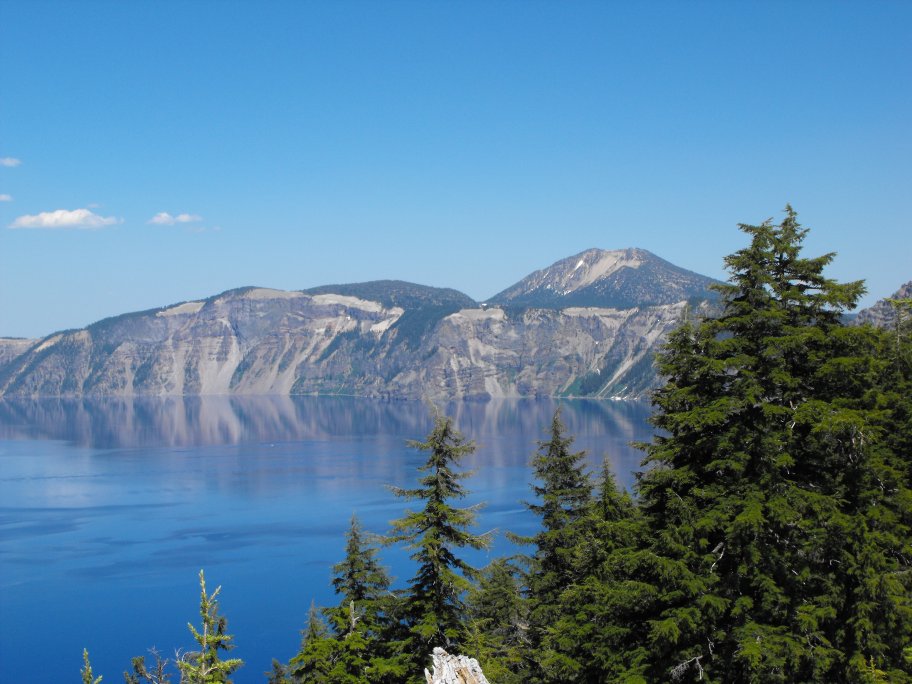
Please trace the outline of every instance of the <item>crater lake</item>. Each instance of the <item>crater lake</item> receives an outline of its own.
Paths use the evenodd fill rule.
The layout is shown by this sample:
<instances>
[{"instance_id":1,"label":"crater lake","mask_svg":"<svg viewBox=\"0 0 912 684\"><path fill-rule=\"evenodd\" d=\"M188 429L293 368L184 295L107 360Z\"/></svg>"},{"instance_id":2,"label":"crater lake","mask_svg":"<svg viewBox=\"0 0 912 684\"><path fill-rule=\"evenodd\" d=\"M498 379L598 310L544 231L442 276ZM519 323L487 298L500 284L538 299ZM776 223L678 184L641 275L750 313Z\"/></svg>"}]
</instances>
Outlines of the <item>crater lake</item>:
<instances>
[{"instance_id":1,"label":"crater lake","mask_svg":"<svg viewBox=\"0 0 912 684\"><path fill-rule=\"evenodd\" d=\"M204 568L209 589L222 585L220 605L237 648L230 654L246 662L233 678L238 683L262 681L273 657L285 663L297 650L311 603L335 606L330 567L344 558L344 535L354 513L367 531L383 535L410 505L391 494L387 485L413 487L426 455L407 446L407 440L424 438L432 428L434 407L418 402L391 402L351 398L274 396L135 399L0 401L0 682L57 682L78 680L83 647L89 650L94 672L108 682L120 681L132 658L154 647L166 658L195 647L186 623L199 623L199 570ZM463 482L470 495L456 506L484 503L475 532L494 531L491 550L460 554L476 567L517 550L504 533L534 534L538 521L522 504L532 499L530 461L559 404L575 450L585 450L594 477L607 458L622 486L630 489L644 455L629 444L652 439L648 404L581 400L517 400L448 404L440 407L478 447L461 465L475 474ZM379 553L400 588L415 572L405 550L392 545Z\"/></svg>"}]
</instances>

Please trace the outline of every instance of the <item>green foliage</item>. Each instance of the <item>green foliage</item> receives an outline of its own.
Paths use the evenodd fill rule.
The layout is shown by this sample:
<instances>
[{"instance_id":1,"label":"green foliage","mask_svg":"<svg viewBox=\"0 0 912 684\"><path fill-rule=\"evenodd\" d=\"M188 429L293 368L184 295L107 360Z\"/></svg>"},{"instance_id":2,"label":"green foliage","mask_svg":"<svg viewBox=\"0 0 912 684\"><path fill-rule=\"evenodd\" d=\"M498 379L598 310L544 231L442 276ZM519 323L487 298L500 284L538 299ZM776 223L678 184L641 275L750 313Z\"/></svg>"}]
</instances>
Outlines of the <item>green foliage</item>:
<instances>
[{"instance_id":1,"label":"green foliage","mask_svg":"<svg viewBox=\"0 0 912 684\"><path fill-rule=\"evenodd\" d=\"M291 678L289 680L287 668L279 661L273 658L271 669L263 673L267 678L267 684L291 684Z\"/></svg>"},{"instance_id":2,"label":"green foliage","mask_svg":"<svg viewBox=\"0 0 912 684\"><path fill-rule=\"evenodd\" d=\"M565 436L565 428L558 408L552 419L549 439L538 443L539 450L531 462L536 482L531 485L537 500L525 505L541 519L541 531L531 539L535 547L533 558L534 572L530 579L533 625L550 625L560 590L578 577L573 561L573 550L582 537L582 522L588 514L592 493L592 485L584 466L585 452L571 452L573 438Z\"/></svg>"},{"instance_id":3,"label":"green foliage","mask_svg":"<svg viewBox=\"0 0 912 684\"><path fill-rule=\"evenodd\" d=\"M87 649L83 649L83 667L81 671L82 680L83 684L99 684L102 680L102 676L94 677Z\"/></svg>"},{"instance_id":4,"label":"green foliage","mask_svg":"<svg viewBox=\"0 0 912 684\"><path fill-rule=\"evenodd\" d=\"M428 306L444 306L453 305L463 308L476 307L476 302L468 296L454 289L433 287L395 280L380 280L360 283L327 285L309 289L303 291L309 295L326 294L336 294L355 297L380 303L387 308L398 307L408 310Z\"/></svg>"},{"instance_id":5,"label":"green foliage","mask_svg":"<svg viewBox=\"0 0 912 684\"><path fill-rule=\"evenodd\" d=\"M662 431L646 449L653 467L639 482L641 507L654 539L650 551L664 562L667 574L655 587L658 597L645 664L648 679L661 679L699 663L707 678L724 681L857 681L859 670L852 662L866 663L870 654L893 661L910 628L908 544L908 456L905 483L879 426L886 416L876 407L882 366L876 333L842 326L843 311L851 309L864 290L860 282L839 284L822 275L833 255L805 259L799 252L806 233L789 207L781 225L742 226L752 244L727 258L732 283L719 287L725 309L717 319L682 326L670 338L658 362L667 384L655 394L654 425Z\"/></svg>"},{"instance_id":6,"label":"green foliage","mask_svg":"<svg viewBox=\"0 0 912 684\"><path fill-rule=\"evenodd\" d=\"M170 676L166 671L169 662L167 659L163 659L155 649L151 649L151 653L154 659L154 664L150 669L146 664L144 656L139 656L132 658L131 665L132 672L124 672L124 676L125 684L141 684L145 682L149 684L168 684L171 680Z\"/></svg>"},{"instance_id":7,"label":"green foliage","mask_svg":"<svg viewBox=\"0 0 912 684\"><path fill-rule=\"evenodd\" d=\"M288 663L293 682L311 682L324 684L330 681L329 673L332 668L334 657L334 653L337 649L337 642L330 638L330 633L322 619L316 606L312 603L309 612L307 626L302 633L302 641L298 654Z\"/></svg>"},{"instance_id":8,"label":"green foliage","mask_svg":"<svg viewBox=\"0 0 912 684\"><path fill-rule=\"evenodd\" d=\"M516 540L534 545L535 549L529 561L530 571L526 578L529 601L529 621L528 638L532 648L526 651L528 675L531 681L547 681L546 668L541 661L540 648L548 631L570 607L560 601L564 588L581 578L574 560L575 549L584 542L585 521L591 509L592 484L584 466L585 452L571 452L573 438L566 436L559 408L555 412L550 427L550 439L538 442L539 449L531 462L536 480L532 485L536 500L525 505L541 519L541 531L530 538Z\"/></svg>"},{"instance_id":9,"label":"green foliage","mask_svg":"<svg viewBox=\"0 0 912 684\"><path fill-rule=\"evenodd\" d=\"M388 543L404 542L417 566L417 571L404 595L404 623L407 630L399 650L413 657L413 676L418 682L423 663L434 647L440 646L449 650L458 650L464 633L462 622L465 611L463 596L470 587L469 579L476 575L476 570L456 555L456 550L463 548L483 549L489 545L489 538L468 532L475 520L475 508L455 508L448 502L467 496L461 481L472 474L455 472L462 457L474 451L475 446L456 431L450 417L436 416L432 431L424 442L410 442L410 446L428 453L427 462L418 469L423 475L415 489L391 488L397 497L424 502L423 509L416 511L407 511L404 517L393 521Z\"/></svg>"},{"instance_id":10,"label":"green foliage","mask_svg":"<svg viewBox=\"0 0 912 684\"><path fill-rule=\"evenodd\" d=\"M523 650L528 647L528 605L521 595L520 572L505 559L497 559L481 571L477 585L472 588L467 598L467 612L468 622L463 642L467 653L476 658L490 681L505 684L524 682L524 678L520 672L523 661Z\"/></svg>"},{"instance_id":11,"label":"green foliage","mask_svg":"<svg viewBox=\"0 0 912 684\"><path fill-rule=\"evenodd\" d=\"M294 681L321 682L328 684L345 684L399 681L407 668L405 658L389 649L391 616L395 611L397 600L389 591L389 578L376 559L377 551L361 528L354 515L346 539L346 554L344 560L333 566L333 586L342 599L339 606L321 611L330 624L328 629L313 605L299 653L291 660L289 668Z\"/></svg>"},{"instance_id":12,"label":"green foliage","mask_svg":"<svg viewBox=\"0 0 912 684\"><path fill-rule=\"evenodd\" d=\"M233 648L231 642L233 637L225 633L227 622L223 616L219 615L217 597L221 590L219 586L211 595L207 593L203 570L199 573L201 593L200 607L201 631L197 630L193 625L188 623L188 627L199 647L199 651L184 654L178 661L182 684L213 684L230 683L229 675L243 665L243 661L239 659L221 660L219 651Z\"/></svg>"},{"instance_id":13,"label":"green foliage","mask_svg":"<svg viewBox=\"0 0 912 684\"><path fill-rule=\"evenodd\" d=\"M642 662L647 652L651 616L658 600L656 586L660 584L661 565L653 554L642 548L649 532L630 495L619 490L607 460L603 468L595 499L581 525L581 537L573 550L572 564L577 569L578 579L565 585L558 599L558 605L567 607L555 622L545 628L539 658L545 681L587 682L596 681L638 681L642 676Z\"/></svg>"},{"instance_id":14,"label":"green foliage","mask_svg":"<svg viewBox=\"0 0 912 684\"><path fill-rule=\"evenodd\" d=\"M366 601L377 601L388 591L390 580L384 569L379 565L376 546L372 545L364 533L356 516L352 515L350 527L346 535L346 555L343 561L333 566L334 577L332 583L335 590L343 599L343 604L353 601L359 604Z\"/></svg>"}]
</instances>

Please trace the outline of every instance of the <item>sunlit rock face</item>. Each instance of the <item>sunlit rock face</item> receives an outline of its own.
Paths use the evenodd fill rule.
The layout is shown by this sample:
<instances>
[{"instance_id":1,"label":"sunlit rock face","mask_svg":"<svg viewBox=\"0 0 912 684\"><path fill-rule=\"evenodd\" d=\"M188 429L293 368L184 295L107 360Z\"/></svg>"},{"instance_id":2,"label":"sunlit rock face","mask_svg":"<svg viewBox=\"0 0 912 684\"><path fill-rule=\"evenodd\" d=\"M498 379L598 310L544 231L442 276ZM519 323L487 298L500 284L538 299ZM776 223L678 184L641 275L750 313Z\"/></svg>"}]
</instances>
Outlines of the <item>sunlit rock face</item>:
<instances>
[{"instance_id":1,"label":"sunlit rock face","mask_svg":"<svg viewBox=\"0 0 912 684\"><path fill-rule=\"evenodd\" d=\"M900 287L891 297L880 300L870 307L859 312L853 322L858 325L869 323L878 327L891 328L895 327L897 319L897 309L894 303L898 300L907 300L912 299L912 280Z\"/></svg>"},{"instance_id":2,"label":"sunlit rock face","mask_svg":"<svg viewBox=\"0 0 912 684\"><path fill-rule=\"evenodd\" d=\"M391 281L332 286L292 292L259 288L233 290L207 299L106 319L84 329L54 334L43 339L0 343L0 395L17 397L343 394L372 397L447 399L534 396L585 396L634 398L643 396L658 382L651 361L661 343L687 312L698 315L707 310L707 278L674 267L642 250L611 252L590 250L528 277L487 304L479 304L460 292ZM637 294L644 303L627 307L627 299ZM558 287L563 294L539 298L542 289L553 294Z\"/></svg>"}]
</instances>

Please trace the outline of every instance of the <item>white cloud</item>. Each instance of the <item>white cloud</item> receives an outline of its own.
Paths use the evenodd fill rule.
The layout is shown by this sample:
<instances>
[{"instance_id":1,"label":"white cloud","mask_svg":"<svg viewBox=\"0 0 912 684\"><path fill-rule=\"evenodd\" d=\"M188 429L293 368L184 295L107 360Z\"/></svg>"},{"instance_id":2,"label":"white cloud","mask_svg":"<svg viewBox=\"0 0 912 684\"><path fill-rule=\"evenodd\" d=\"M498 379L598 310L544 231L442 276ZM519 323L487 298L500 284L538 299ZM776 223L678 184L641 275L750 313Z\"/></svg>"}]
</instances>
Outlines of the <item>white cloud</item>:
<instances>
[{"instance_id":1,"label":"white cloud","mask_svg":"<svg viewBox=\"0 0 912 684\"><path fill-rule=\"evenodd\" d=\"M159 212L148 221L149 224L164 225L173 225L179 223L190 223L202 221L202 217L196 214L182 213L175 216L167 212Z\"/></svg>"},{"instance_id":2,"label":"white cloud","mask_svg":"<svg viewBox=\"0 0 912 684\"><path fill-rule=\"evenodd\" d=\"M104 217L94 213L88 209L67 210L63 209L31 215L24 215L17 218L7 227L11 228L40 229L99 228L120 223L122 221L115 217Z\"/></svg>"},{"instance_id":3,"label":"white cloud","mask_svg":"<svg viewBox=\"0 0 912 684\"><path fill-rule=\"evenodd\" d=\"M15 167L21 165L21 160L11 157L2 157L0 160L0 166L9 167Z\"/></svg>"},{"instance_id":4,"label":"white cloud","mask_svg":"<svg viewBox=\"0 0 912 684\"><path fill-rule=\"evenodd\" d=\"M13 199L11 195L7 194L0 194L0 202L9 202L13 201Z\"/></svg>"}]
</instances>

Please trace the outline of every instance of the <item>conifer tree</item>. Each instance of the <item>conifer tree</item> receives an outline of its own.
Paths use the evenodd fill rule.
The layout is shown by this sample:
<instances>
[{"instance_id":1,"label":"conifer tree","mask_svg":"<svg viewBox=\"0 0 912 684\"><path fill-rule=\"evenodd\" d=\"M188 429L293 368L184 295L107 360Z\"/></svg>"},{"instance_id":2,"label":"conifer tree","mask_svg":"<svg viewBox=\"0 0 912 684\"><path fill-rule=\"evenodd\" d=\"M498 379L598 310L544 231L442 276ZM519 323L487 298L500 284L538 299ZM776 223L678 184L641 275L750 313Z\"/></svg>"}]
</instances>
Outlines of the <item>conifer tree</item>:
<instances>
[{"instance_id":1,"label":"conifer tree","mask_svg":"<svg viewBox=\"0 0 912 684\"><path fill-rule=\"evenodd\" d=\"M327 682L345 684L401 681L407 665L407 659L391 651L385 640L395 638L395 629L389 630L399 599L389 591L390 579L377 560L377 549L362 529L357 517L353 515L347 536L345 558L333 567L334 576L332 583L341 600L338 606L324 611L332 630L335 648L332 667L327 676Z\"/></svg>"},{"instance_id":2,"label":"conifer tree","mask_svg":"<svg viewBox=\"0 0 912 684\"><path fill-rule=\"evenodd\" d=\"M94 677L87 649L84 649L83 654L83 667L80 672L81 672L82 680L83 684L99 684L102 680L102 676Z\"/></svg>"},{"instance_id":3,"label":"conifer tree","mask_svg":"<svg viewBox=\"0 0 912 684\"><path fill-rule=\"evenodd\" d=\"M154 659L154 663L151 667L147 666L144 656L139 656L132 658L131 665L132 672L124 672L124 678L125 684L141 684L144 682L148 684L169 684L171 680L170 676L166 671L169 661L165 659L154 649L149 649Z\"/></svg>"},{"instance_id":4,"label":"conifer tree","mask_svg":"<svg viewBox=\"0 0 912 684\"><path fill-rule=\"evenodd\" d=\"M202 621L200 632L192 624L188 624L188 628L199 646L199 651L185 654L178 662L182 684L230 684L229 675L243 665L243 661L239 659L221 660L219 651L233 649L232 636L225 633L227 623L224 617L219 615L217 597L222 587L217 587L211 595L207 593L204 574L202 569L199 574L201 591L200 614Z\"/></svg>"},{"instance_id":5,"label":"conifer tree","mask_svg":"<svg viewBox=\"0 0 912 684\"><path fill-rule=\"evenodd\" d=\"M545 629L540 650L539 661L546 680L568 682L642 681L642 645L645 640L645 625L653 605L651 582L647 578L657 581L656 559L645 547L648 532L643 519L629 494L619 490L613 473L606 459L603 467L596 498L581 526L580 538L573 549L573 560L578 579L564 587L559 599L560 604L568 607L556 622Z\"/></svg>"},{"instance_id":6,"label":"conifer tree","mask_svg":"<svg viewBox=\"0 0 912 684\"><path fill-rule=\"evenodd\" d=\"M455 429L451 418L437 415L433 428L424 442L412 441L409 445L428 454L427 462L420 468L419 486L413 489L391 488L398 497L424 502L423 509L416 511L407 511L405 516L392 522L393 528L388 538L389 543L404 542L418 568L404 595L404 621L407 631L399 650L412 658L412 677L419 682L423 665L434 647L458 650L463 634L464 595L476 570L455 554L461 548L483 549L489 545L488 536L472 534L468 529L474 524L476 507L456 508L449 502L467 496L461 481L472 474L454 471L464 456L473 452L476 445L466 439Z\"/></svg>"},{"instance_id":7,"label":"conifer tree","mask_svg":"<svg viewBox=\"0 0 912 684\"><path fill-rule=\"evenodd\" d=\"M531 485L537 501L526 503L527 507L541 519L541 531L529 538L516 538L519 542L531 543L535 546L527 579L529 600L529 640L533 648L526 652L527 657L537 655L546 630L559 619L566 607L561 603L560 596L565 587L580 577L573 559L573 550L580 541L585 526L581 523L589 512L592 500L592 485L584 464L585 452L571 452L574 439L568 436L558 408L554 413L550 427L550 439L538 442L539 449L532 462L536 482ZM529 675L533 681L540 681L545 676L540 663L528 663Z\"/></svg>"},{"instance_id":8,"label":"conifer tree","mask_svg":"<svg viewBox=\"0 0 912 684\"><path fill-rule=\"evenodd\" d=\"M520 592L519 570L506 559L501 558L494 561L481 571L477 585L470 590L467 602L468 623L464 640L466 651L478 660L488 679L503 684L519 684L525 680L521 671L523 660L523 650L528 646L527 637L528 627L527 604Z\"/></svg>"},{"instance_id":9,"label":"conifer tree","mask_svg":"<svg viewBox=\"0 0 912 684\"><path fill-rule=\"evenodd\" d=\"M806 232L789 206L780 225L740 226L751 238L750 245L725 259L732 281L720 288L724 309L719 319L685 324L671 336L659 359L659 370L668 380L653 398L657 409L652 423L662 431L646 449L652 467L639 482L640 503L654 538L651 551L662 561L663 579L654 585L658 608L650 620L644 671L647 680L770 681L856 681L872 656L877 667L896 662L873 615L883 610L891 629L909 634L902 589L909 562L896 555L895 516L877 534L872 527L870 504L901 514L902 496L872 489L884 460L871 398L878 363L866 332L847 329L840 320L864 292L861 282L839 284L822 274L834 255L806 259L799 254Z\"/></svg>"},{"instance_id":10,"label":"conifer tree","mask_svg":"<svg viewBox=\"0 0 912 684\"><path fill-rule=\"evenodd\" d=\"M290 684L291 681L288 677L287 668L279 661L273 658L271 671L269 670L263 673L267 678L267 684Z\"/></svg>"},{"instance_id":11,"label":"conifer tree","mask_svg":"<svg viewBox=\"0 0 912 684\"><path fill-rule=\"evenodd\" d=\"M336 593L340 595L345 606L353 600L357 604L375 601L388 593L390 581L388 575L380 565L377 556L377 548L368 541L356 516L352 515L346 538L345 559L331 568L334 574L332 584Z\"/></svg>"},{"instance_id":12,"label":"conifer tree","mask_svg":"<svg viewBox=\"0 0 912 684\"><path fill-rule=\"evenodd\" d=\"M338 645L331 637L316 605L312 602L309 610L307 626L302 632L302 639L299 652L290 660L288 670L294 682L321 684L327 684L329 671L332 667L335 653Z\"/></svg>"}]
</instances>

